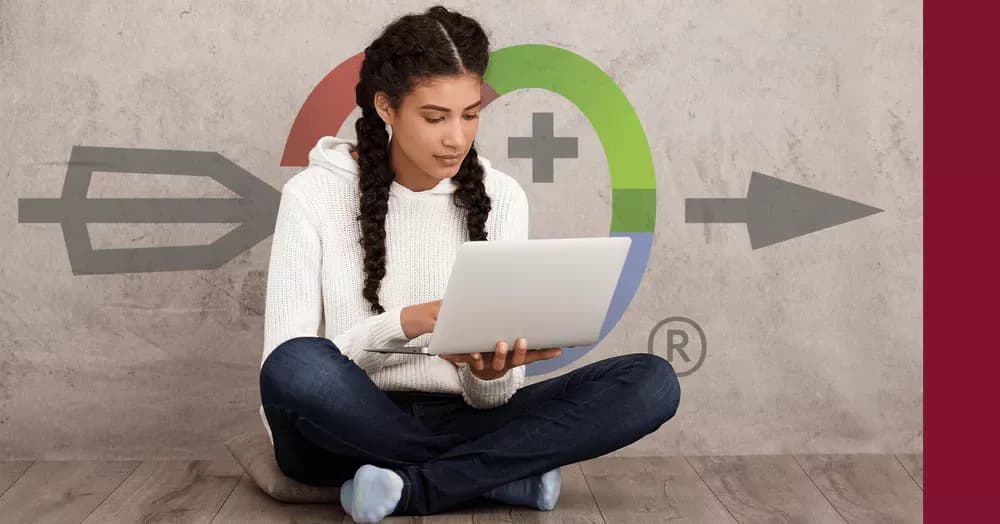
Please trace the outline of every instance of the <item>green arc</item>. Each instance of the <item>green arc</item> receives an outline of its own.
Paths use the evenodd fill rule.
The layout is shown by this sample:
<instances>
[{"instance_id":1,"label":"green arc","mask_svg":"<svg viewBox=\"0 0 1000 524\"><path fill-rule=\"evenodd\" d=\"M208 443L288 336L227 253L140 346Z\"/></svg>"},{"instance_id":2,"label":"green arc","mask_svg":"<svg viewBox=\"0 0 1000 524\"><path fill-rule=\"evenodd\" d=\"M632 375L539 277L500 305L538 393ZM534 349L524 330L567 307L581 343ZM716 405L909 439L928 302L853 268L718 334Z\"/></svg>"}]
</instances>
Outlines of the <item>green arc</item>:
<instances>
[{"instance_id":1,"label":"green arc","mask_svg":"<svg viewBox=\"0 0 1000 524\"><path fill-rule=\"evenodd\" d=\"M612 232L652 232L655 224L655 191L656 185L650 148L638 117L632 105L616 83L600 68L580 55L561 48L539 44L523 44L504 48L492 52L484 80L499 96L524 88L541 88L562 96L578 107L588 120L598 136L604 150L610 173L613 195Z\"/></svg>"}]
</instances>

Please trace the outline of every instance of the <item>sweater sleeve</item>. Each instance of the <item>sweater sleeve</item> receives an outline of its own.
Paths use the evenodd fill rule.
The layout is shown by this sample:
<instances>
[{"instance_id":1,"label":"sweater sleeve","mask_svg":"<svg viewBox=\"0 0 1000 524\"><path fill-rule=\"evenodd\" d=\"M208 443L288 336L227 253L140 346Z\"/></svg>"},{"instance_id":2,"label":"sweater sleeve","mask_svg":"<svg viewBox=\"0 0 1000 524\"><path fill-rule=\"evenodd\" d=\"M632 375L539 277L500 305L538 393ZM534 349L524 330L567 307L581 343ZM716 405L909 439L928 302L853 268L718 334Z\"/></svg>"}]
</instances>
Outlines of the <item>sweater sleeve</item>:
<instances>
[{"instance_id":1,"label":"sweater sleeve","mask_svg":"<svg viewBox=\"0 0 1000 524\"><path fill-rule=\"evenodd\" d=\"M343 332L336 335L332 341L343 354L353 361L369 375L381 369L387 360L392 354L365 351L365 348L382 347L398 347L404 345L408 340L402 328L400 315L404 306L398 305L385 310L385 312L367 318Z\"/></svg>"},{"instance_id":2,"label":"sweater sleeve","mask_svg":"<svg viewBox=\"0 0 1000 524\"><path fill-rule=\"evenodd\" d=\"M321 270L322 264L322 244L317 225L319 220L312 210L286 185L281 196L272 243L268 274L265 310L265 353L261 366L268 354L284 341L301 336L317 336L323 311ZM356 363L368 374L381 368L389 354L366 352L363 348L406 344L407 340L400 321L401 306L396 306L380 314L369 317L336 336L332 341L342 353Z\"/></svg>"},{"instance_id":3,"label":"sweater sleeve","mask_svg":"<svg viewBox=\"0 0 1000 524\"><path fill-rule=\"evenodd\" d=\"M462 388L462 397L469 406L479 409L489 409L506 404L509 400L524 383L525 375L525 366L521 365L510 370L500 378L489 380L480 379L472 373L467 363L459 363L459 377Z\"/></svg>"},{"instance_id":4,"label":"sweater sleeve","mask_svg":"<svg viewBox=\"0 0 1000 524\"><path fill-rule=\"evenodd\" d=\"M310 219L307 208L286 184L282 191L272 240L266 288L264 332L264 356L261 364L273 350L283 342L292 338L304 336L317 337L322 314L321 269L321 244L319 234Z\"/></svg>"},{"instance_id":5,"label":"sweater sleeve","mask_svg":"<svg viewBox=\"0 0 1000 524\"><path fill-rule=\"evenodd\" d=\"M521 365L508 371L504 376L493 380L483 380L474 375L466 363L461 363L459 369L459 377L462 388L462 395L467 404L475 408L484 409L492 408L505 404L523 384L525 379L525 366ZM515 181L511 188L511 195L505 207L497 206L502 213L496 240L513 239L527 239L529 230L529 206L526 193Z\"/></svg>"}]
</instances>

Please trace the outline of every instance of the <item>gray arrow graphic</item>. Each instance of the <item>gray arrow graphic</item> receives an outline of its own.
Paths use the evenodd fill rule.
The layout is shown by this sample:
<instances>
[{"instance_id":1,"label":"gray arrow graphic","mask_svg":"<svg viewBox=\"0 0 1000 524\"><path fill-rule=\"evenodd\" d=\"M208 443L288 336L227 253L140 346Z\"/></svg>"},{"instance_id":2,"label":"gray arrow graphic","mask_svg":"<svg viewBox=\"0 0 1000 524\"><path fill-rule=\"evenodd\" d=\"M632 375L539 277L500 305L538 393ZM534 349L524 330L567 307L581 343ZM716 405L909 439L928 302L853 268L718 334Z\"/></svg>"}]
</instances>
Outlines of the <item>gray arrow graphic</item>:
<instances>
[{"instance_id":1,"label":"gray arrow graphic","mask_svg":"<svg viewBox=\"0 0 1000 524\"><path fill-rule=\"evenodd\" d=\"M883 210L756 172L752 173L746 198L688 198L685 202L685 223L747 223L752 249L757 249L877 213Z\"/></svg>"},{"instance_id":2,"label":"gray arrow graphic","mask_svg":"<svg viewBox=\"0 0 1000 524\"><path fill-rule=\"evenodd\" d=\"M280 201L280 192L216 152L73 146L61 199L28 198L19 199L19 223L61 223L73 274L103 274L211 269L217 268L272 234ZM187 176L209 176L242 198L87 199L87 194L94 171L134 174L165 174ZM241 223L238 227L206 245L93 250L86 224L91 222L110 223L195 223Z\"/></svg>"}]
</instances>

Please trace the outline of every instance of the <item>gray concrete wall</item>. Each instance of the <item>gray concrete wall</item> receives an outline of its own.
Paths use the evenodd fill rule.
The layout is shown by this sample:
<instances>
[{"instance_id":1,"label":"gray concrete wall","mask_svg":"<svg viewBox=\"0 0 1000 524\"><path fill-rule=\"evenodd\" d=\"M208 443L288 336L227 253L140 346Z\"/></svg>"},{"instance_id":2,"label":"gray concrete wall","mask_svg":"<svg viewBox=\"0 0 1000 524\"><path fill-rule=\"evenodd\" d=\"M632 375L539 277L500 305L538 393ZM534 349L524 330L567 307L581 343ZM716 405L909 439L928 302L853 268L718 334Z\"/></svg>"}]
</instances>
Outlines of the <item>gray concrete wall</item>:
<instances>
[{"instance_id":1,"label":"gray concrete wall","mask_svg":"<svg viewBox=\"0 0 1000 524\"><path fill-rule=\"evenodd\" d=\"M651 330L669 316L688 316L706 332L706 356L700 368L681 379L683 394L679 414L660 430L616 454L709 454L922 451L922 4L912 0L817 2L762 0L753 2L534 2L449 3L482 21L496 49L523 43L546 43L574 51L606 71L626 93L641 121L652 152L658 188L653 252L640 287L624 317L595 350L562 369L528 378L532 383L612 355L648 351ZM215 269L74 275L60 224L20 222L19 199L60 197L73 145L217 151L277 190L298 168L278 167L290 126L307 95L333 67L357 52L394 16L428 7L423 2L267 2L142 2L136 5L98 0L85 2L0 1L0 170L4 195L0 207L0 458L204 458L226 454L220 443L239 432L263 430L256 412L269 237ZM608 166L597 135L573 104L547 91L527 90L500 99L484 111L478 141L480 153L523 183L531 201L532 237L607 236L611 212ZM745 224L686 224L685 198L745 196L752 170L879 208L883 212L760 249L751 249ZM92 224L88 227L95 249L205 244L234 227L226 224ZM233 193L207 178L95 174L89 198L233 197ZM553 183L533 182L531 160L507 157L507 137L530 135L532 112L553 112L556 135L578 137L579 158L557 160ZM666 357L665 344L654 341L652 350Z\"/></svg>"}]
</instances>

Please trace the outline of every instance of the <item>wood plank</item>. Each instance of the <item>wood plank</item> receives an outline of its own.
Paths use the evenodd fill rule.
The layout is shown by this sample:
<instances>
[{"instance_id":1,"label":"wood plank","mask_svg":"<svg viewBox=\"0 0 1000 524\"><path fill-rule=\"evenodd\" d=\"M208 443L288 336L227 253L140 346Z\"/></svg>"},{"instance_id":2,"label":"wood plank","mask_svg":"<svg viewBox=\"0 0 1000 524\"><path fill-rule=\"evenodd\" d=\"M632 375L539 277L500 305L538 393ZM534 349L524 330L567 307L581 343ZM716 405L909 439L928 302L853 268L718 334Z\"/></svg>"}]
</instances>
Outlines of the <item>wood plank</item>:
<instances>
[{"instance_id":1,"label":"wood plank","mask_svg":"<svg viewBox=\"0 0 1000 524\"><path fill-rule=\"evenodd\" d=\"M514 522L519 523L580 524L602 524L606 522L602 516L582 470L579 464L570 464L560 468L561 481L559 498L554 509L550 511L544 511L524 506L511 505L488 499L481 499L472 506L473 521L477 524L506 523Z\"/></svg>"},{"instance_id":2,"label":"wood plank","mask_svg":"<svg viewBox=\"0 0 1000 524\"><path fill-rule=\"evenodd\" d=\"M796 459L816 485L845 520L852 524L893 522L892 523L922 523L922 492L899 461L893 455L795 455Z\"/></svg>"},{"instance_id":3,"label":"wood plank","mask_svg":"<svg viewBox=\"0 0 1000 524\"><path fill-rule=\"evenodd\" d=\"M287 503L276 500L265 493L245 473L236 488L212 521L212 524L263 524L317 522L350 524L354 522L343 510L340 504L309 504ZM390 516L380 522L387 524L416 523L472 524L472 517L470 512L449 512L432 516Z\"/></svg>"},{"instance_id":4,"label":"wood plank","mask_svg":"<svg viewBox=\"0 0 1000 524\"><path fill-rule=\"evenodd\" d=\"M844 520L811 481L791 455L758 455L754 456L713 456L687 457L688 461L740 524L761 523L805 523L816 524L831 523L842 524Z\"/></svg>"},{"instance_id":5,"label":"wood plank","mask_svg":"<svg viewBox=\"0 0 1000 524\"><path fill-rule=\"evenodd\" d=\"M38 524L51 523L79 522L86 517L137 468L139 461L37 461L0 498L0 513L6 521Z\"/></svg>"},{"instance_id":6,"label":"wood plank","mask_svg":"<svg viewBox=\"0 0 1000 524\"><path fill-rule=\"evenodd\" d=\"M220 460L172 461L146 461L139 465L135 472L117 489L85 520L83 524L103 524L113 522L145 522L209 523L235 488L242 473L240 466L232 458Z\"/></svg>"},{"instance_id":7,"label":"wood plank","mask_svg":"<svg viewBox=\"0 0 1000 524\"><path fill-rule=\"evenodd\" d=\"M0 495L3 495L31 465L34 462L30 460L20 460L18 461L0 461Z\"/></svg>"},{"instance_id":8,"label":"wood plank","mask_svg":"<svg viewBox=\"0 0 1000 524\"><path fill-rule=\"evenodd\" d=\"M650 523L736 523L732 517L687 461L682 457L599 457L582 463L582 469L598 503L599 508L607 522Z\"/></svg>"},{"instance_id":9,"label":"wood plank","mask_svg":"<svg viewBox=\"0 0 1000 524\"><path fill-rule=\"evenodd\" d=\"M921 489L923 490L923 454L898 454L896 457Z\"/></svg>"}]
</instances>

